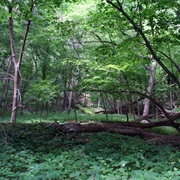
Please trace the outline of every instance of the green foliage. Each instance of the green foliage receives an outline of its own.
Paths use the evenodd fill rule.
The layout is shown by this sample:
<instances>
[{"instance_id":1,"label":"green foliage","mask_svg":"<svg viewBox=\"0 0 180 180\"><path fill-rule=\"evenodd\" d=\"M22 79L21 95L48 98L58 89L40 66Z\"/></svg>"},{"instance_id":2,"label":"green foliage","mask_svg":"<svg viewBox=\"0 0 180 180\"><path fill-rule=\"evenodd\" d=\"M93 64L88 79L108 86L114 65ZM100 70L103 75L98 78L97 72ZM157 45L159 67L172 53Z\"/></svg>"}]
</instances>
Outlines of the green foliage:
<instances>
[{"instance_id":1,"label":"green foliage","mask_svg":"<svg viewBox=\"0 0 180 180\"><path fill-rule=\"evenodd\" d=\"M41 80L41 81L35 84L32 84L29 91L28 92L27 94L26 92L26 97L24 98L29 99L35 99L39 102L50 102L57 96L59 89L59 85L53 84L54 83L48 80Z\"/></svg>"},{"instance_id":2,"label":"green foliage","mask_svg":"<svg viewBox=\"0 0 180 180\"><path fill-rule=\"evenodd\" d=\"M46 124L16 124L12 125L8 124L4 126L8 135L8 146L5 146L2 140L0 142L1 147L0 152L0 179L25 179L29 180L36 179L93 179L101 180L122 179L158 179L178 179L180 173L179 169L180 159L180 153L167 146L156 146L146 143L138 138L129 137L110 133L104 133L90 134L86 133L76 134L65 134L58 129L58 126L46 126Z\"/></svg>"},{"instance_id":3,"label":"green foliage","mask_svg":"<svg viewBox=\"0 0 180 180\"><path fill-rule=\"evenodd\" d=\"M152 128L152 131L156 133L163 134L168 134L166 135L170 134L168 135L176 134L174 135L180 134L180 133L178 133L176 129L172 127L162 126L160 127L156 127Z\"/></svg>"}]
</instances>

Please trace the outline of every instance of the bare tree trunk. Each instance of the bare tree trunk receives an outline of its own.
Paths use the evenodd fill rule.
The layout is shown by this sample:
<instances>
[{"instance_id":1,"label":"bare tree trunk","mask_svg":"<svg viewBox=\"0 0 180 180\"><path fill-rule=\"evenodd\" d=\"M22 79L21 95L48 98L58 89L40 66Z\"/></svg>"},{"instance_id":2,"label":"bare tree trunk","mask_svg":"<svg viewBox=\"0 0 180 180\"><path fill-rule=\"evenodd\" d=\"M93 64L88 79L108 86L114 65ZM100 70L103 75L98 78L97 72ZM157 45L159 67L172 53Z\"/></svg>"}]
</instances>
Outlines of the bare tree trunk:
<instances>
[{"instance_id":1,"label":"bare tree trunk","mask_svg":"<svg viewBox=\"0 0 180 180\"><path fill-rule=\"evenodd\" d=\"M68 114L70 114L71 111L71 106L72 106L72 98L73 98L73 92L71 91L69 95L68 101L70 102L68 103ZM74 102L74 106L75 106L75 102ZM74 100L74 101L76 101Z\"/></svg>"},{"instance_id":2,"label":"bare tree trunk","mask_svg":"<svg viewBox=\"0 0 180 180\"><path fill-rule=\"evenodd\" d=\"M18 75L19 77L18 72L19 72L17 67L17 63L15 61L14 64L15 69L14 78L14 87L13 100L12 109L10 122L12 123L15 122L16 118L17 111L18 105L19 101L18 103L18 83L19 79Z\"/></svg>"},{"instance_id":3,"label":"bare tree trunk","mask_svg":"<svg viewBox=\"0 0 180 180\"><path fill-rule=\"evenodd\" d=\"M29 29L31 22L29 19L27 21L26 28L23 40L18 59L16 57L15 47L14 38L14 29L12 13L13 13L13 7L9 7L9 12L10 16L9 21L10 41L12 57L14 65L14 88L12 109L11 117L10 121L11 123L15 122L17 113L17 111L19 103L19 99L18 97L20 93L19 83L20 81L20 67L22 60L26 43L27 38L29 30ZM31 14L33 12L34 0L31 0L31 6L30 10Z\"/></svg>"},{"instance_id":4,"label":"bare tree trunk","mask_svg":"<svg viewBox=\"0 0 180 180\"><path fill-rule=\"evenodd\" d=\"M105 111L106 119L108 122L108 115L106 105L105 99L103 95L101 94L103 93L100 93L101 99L102 97L103 107Z\"/></svg>"},{"instance_id":5,"label":"bare tree trunk","mask_svg":"<svg viewBox=\"0 0 180 180\"><path fill-rule=\"evenodd\" d=\"M13 101L12 110L10 122L12 123L15 122L16 117L17 105L17 91L18 87L17 89L18 79L18 71L17 66L18 68L18 63L16 57L15 47L14 42L14 35L13 24L13 20L12 15L9 19L9 23L10 37L11 50L13 62L14 64L14 86ZM12 14L12 7L9 7L9 13Z\"/></svg>"},{"instance_id":6,"label":"bare tree trunk","mask_svg":"<svg viewBox=\"0 0 180 180\"><path fill-rule=\"evenodd\" d=\"M148 86L147 90L147 94L149 95L151 94L154 83L155 71L156 71L157 63L155 60L153 60L150 71L150 77ZM147 116L149 112L150 101L147 97L145 100L145 101L143 113L143 117L146 118L146 116Z\"/></svg>"}]
</instances>

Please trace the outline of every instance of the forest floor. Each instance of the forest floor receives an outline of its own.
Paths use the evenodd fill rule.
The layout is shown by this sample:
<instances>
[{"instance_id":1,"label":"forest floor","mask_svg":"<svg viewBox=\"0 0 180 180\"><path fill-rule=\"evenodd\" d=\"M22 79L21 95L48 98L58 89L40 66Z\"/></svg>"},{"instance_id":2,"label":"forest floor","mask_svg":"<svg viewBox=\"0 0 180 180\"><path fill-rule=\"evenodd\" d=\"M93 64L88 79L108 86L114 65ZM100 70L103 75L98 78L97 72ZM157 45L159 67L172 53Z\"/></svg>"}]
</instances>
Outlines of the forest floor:
<instances>
[{"instance_id":1,"label":"forest floor","mask_svg":"<svg viewBox=\"0 0 180 180\"><path fill-rule=\"evenodd\" d=\"M180 153L177 148L167 145L159 143L155 145L146 139L142 139L138 137L132 137L116 133L106 132L85 132L70 132L62 131L58 122L32 122L30 123L17 123L13 124L5 123L1 123L0 132L0 179L19 179L26 180L39 179L68 180L66 179L79 180L112 180L127 179L131 180L140 179L155 179L164 180L169 179L178 180L180 175ZM71 123L67 123L68 127Z\"/></svg>"}]
</instances>

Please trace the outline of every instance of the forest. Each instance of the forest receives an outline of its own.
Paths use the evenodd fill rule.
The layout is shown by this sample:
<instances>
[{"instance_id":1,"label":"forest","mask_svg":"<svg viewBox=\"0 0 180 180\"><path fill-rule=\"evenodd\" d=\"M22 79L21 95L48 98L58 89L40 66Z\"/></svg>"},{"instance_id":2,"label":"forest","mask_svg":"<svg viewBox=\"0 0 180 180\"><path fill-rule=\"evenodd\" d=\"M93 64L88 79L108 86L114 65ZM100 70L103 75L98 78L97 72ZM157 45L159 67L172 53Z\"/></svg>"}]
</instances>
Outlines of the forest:
<instances>
[{"instance_id":1,"label":"forest","mask_svg":"<svg viewBox=\"0 0 180 180\"><path fill-rule=\"evenodd\" d=\"M164 0L0 0L0 7L0 145L0 179L27 179L98 180L146 180L156 179L165 180L178 180L180 175L180 55L180 0Z\"/></svg>"}]
</instances>

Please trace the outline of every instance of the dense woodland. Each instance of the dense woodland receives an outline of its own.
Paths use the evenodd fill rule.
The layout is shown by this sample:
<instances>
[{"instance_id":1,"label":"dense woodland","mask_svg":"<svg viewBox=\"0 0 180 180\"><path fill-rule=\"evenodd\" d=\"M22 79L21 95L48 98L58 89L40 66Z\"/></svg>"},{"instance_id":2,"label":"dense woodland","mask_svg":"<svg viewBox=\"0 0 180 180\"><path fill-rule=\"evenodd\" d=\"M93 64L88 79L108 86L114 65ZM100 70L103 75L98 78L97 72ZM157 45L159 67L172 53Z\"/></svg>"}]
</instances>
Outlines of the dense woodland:
<instances>
[{"instance_id":1,"label":"dense woodland","mask_svg":"<svg viewBox=\"0 0 180 180\"><path fill-rule=\"evenodd\" d=\"M14 126L4 122L3 118L13 124L18 123L18 119L22 117L27 118L23 122L27 121L29 116L38 117L44 114L49 119L53 113L57 116L48 124L39 125L44 129L51 127L55 134L59 131L65 133L87 133L87 136L70 134L62 138L73 144L64 146L69 149L77 144L71 140L75 139L82 144L88 143L92 137L88 133L97 132L108 132L145 138L150 142L168 144L179 147L180 141L179 135L180 127L180 2L176 0L67 0L1 0L0 5L0 127L5 146L9 143L8 138L12 135L14 144L19 136L13 135L11 126L20 132L19 125ZM64 175L62 179L89 179L106 179L107 175L99 176L91 171L89 176L80 176L80 174ZM172 127L177 135L162 135L151 132L151 128L159 126ZM101 121L97 123L92 122L86 123L85 119L79 120L80 114L87 116L93 115L94 119L101 116ZM74 115L71 123L62 124L58 122L65 112L69 117ZM52 136L47 134L45 129L43 135L47 141ZM120 167L125 167L129 161L121 161ZM112 180L119 177L108 171ZM133 176L125 174L124 179L137 176L136 172ZM36 131L32 123L29 129ZM53 171L55 180L59 175ZM21 138L29 135L23 132ZM32 134L32 141L37 139ZM146 180L146 173L141 178ZM171 176L176 180L176 173ZM22 179L29 177L22 174ZM114 134L115 142L119 140ZM117 119L112 120L113 114ZM163 178L157 174L153 176ZM32 177L37 177L35 172ZM18 176L6 176L12 178ZM176 168L173 173L178 172ZM57 147L57 141L54 146Z\"/></svg>"},{"instance_id":2,"label":"dense woodland","mask_svg":"<svg viewBox=\"0 0 180 180\"><path fill-rule=\"evenodd\" d=\"M150 114L156 114L163 113L169 120L170 118L166 110L171 110L178 109L180 103L179 88L180 90L179 43L179 3L176 1L165 2L167 1L127 1L123 2L119 1L69 1L65 2L53 1L49 1L45 2L32 0L33 1L1 1L1 48L0 61L1 71L0 100L1 114L5 114L11 112L11 122L15 122L18 110L22 111L27 110L33 113L39 113L42 111L54 110L60 112L66 110L70 112L72 108L78 108L78 105L92 107L101 107L105 113L110 113L133 114L146 117Z\"/></svg>"}]
</instances>

